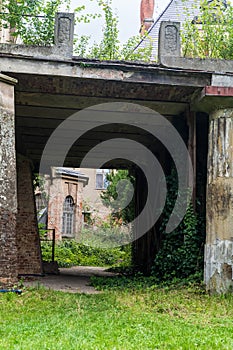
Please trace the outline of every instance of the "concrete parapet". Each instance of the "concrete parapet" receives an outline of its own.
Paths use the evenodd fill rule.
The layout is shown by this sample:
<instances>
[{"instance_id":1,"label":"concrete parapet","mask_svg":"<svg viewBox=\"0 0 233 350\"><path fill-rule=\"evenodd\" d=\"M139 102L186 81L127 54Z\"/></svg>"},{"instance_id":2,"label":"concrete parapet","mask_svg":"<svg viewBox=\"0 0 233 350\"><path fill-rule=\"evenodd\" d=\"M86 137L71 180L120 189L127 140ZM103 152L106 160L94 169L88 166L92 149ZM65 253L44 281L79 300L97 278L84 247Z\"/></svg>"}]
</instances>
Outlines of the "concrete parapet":
<instances>
[{"instance_id":1,"label":"concrete parapet","mask_svg":"<svg viewBox=\"0 0 233 350\"><path fill-rule=\"evenodd\" d=\"M72 58L73 52L74 23L74 13L57 13L55 23L55 27L54 46L35 46L31 45L11 44L0 44L0 53L24 56L31 57L53 59L68 59Z\"/></svg>"},{"instance_id":2,"label":"concrete parapet","mask_svg":"<svg viewBox=\"0 0 233 350\"><path fill-rule=\"evenodd\" d=\"M160 27L158 49L158 54L159 62L162 66L170 68L184 69L196 71L201 71L219 73L233 73L233 60L216 59L208 58L203 59L199 58L191 58L181 57L181 53L180 48L181 48L180 29L180 23L176 22L168 21L162 21Z\"/></svg>"},{"instance_id":3,"label":"concrete parapet","mask_svg":"<svg viewBox=\"0 0 233 350\"><path fill-rule=\"evenodd\" d=\"M180 24L179 22L175 22L167 21L169 22L162 21L161 24L159 34L159 42L158 53L159 61L165 57L180 57Z\"/></svg>"}]
</instances>

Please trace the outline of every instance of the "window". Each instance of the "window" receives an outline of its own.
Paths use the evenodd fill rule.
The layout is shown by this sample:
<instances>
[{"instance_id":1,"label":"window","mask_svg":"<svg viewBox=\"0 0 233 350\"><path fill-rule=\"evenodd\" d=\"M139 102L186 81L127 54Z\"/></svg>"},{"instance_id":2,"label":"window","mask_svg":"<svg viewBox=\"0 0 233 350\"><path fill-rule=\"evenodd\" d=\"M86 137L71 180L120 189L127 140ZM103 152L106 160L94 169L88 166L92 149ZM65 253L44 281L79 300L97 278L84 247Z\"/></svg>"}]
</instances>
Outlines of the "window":
<instances>
[{"instance_id":1,"label":"window","mask_svg":"<svg viewBox=\"0 0 233 350\"><path fill-rule=\"evenodd\" d=\"M108 182L106 178L106 174L109 172L107 169L103 170L104 169L97 169L96 172L96 189L102 189L102 190L107 188L108 184Z\"/></svg>"},{"instance_id":2,"label":"window","mask_svg":"<svg viewBox=\"0 0 233 350\"><path fill-rule=\"evenodd\" d=\"M35 195L35 199L37 212L39 212L43 209L47 207L47 205L46 200L42 194L43 193L38 193Z\"/></svg>"},{"instance_id":3,"label":"window","mask_svg":"<svg viewBox=\"0 0 233 350\"><path fill-rule=\"evenodd\" d=\"M74 202L72 197L71 196L67 196L65 199L63 206L62 228L62 232L64 236L73 236L73 230L74 212Z\"/></svg>"}]
</instances>

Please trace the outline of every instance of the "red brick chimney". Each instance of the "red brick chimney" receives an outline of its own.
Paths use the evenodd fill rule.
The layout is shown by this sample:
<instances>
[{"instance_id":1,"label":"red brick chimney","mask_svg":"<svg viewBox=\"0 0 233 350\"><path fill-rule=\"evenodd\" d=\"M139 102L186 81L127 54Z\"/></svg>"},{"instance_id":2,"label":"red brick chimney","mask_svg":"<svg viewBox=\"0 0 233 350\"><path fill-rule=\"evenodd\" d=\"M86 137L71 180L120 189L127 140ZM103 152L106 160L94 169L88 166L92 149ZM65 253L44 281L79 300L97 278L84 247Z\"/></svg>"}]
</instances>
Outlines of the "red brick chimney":
<instances>
[{"instance_id":1,"label":"red brick chimney","mask_svg":"<svg viewBox=\"0 0 233 350\"><path fill-rule=\"evenodd\" d=\"M141 0L140 15L141 24L140 33L142 35L144 35L146 31L150 28L154 21L153 19L154 5L154 0Z\"/></svg>"}]
</instances>

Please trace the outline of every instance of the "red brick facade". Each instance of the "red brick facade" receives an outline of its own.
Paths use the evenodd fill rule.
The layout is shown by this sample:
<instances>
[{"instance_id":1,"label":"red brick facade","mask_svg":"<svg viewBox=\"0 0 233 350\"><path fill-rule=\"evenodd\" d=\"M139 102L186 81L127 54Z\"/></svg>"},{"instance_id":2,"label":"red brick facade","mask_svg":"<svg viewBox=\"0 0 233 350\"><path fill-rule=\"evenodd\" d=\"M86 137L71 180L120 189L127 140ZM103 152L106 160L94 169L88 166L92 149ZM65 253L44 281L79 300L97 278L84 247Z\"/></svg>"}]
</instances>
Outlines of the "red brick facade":
<instances>
[{"instance_id":1,"label":"red brick facade","mask_svg":"<svg viewBox=\"0 0 233 350\"><path fill-rule=\"evenodd\" d=\"M48 198L48 229L55 229L56 240L60 240L63 238L73 238L78 239L82 226L82 217L83 187L88 183L88 178L84 176L78 176L78 172L75 172L75 170L65 170L59 174L57 173L57 169L53 167L51 179L46 181L46 185L45 185ZM71 207L72 211L71 213L68 213L67 217L64 208L66 199L71 199L72 203ZM70 224L70 230L67 230L68 219L73 221ZM68 216L72 215L72 218Z\"/></svg>"}]
</instances>

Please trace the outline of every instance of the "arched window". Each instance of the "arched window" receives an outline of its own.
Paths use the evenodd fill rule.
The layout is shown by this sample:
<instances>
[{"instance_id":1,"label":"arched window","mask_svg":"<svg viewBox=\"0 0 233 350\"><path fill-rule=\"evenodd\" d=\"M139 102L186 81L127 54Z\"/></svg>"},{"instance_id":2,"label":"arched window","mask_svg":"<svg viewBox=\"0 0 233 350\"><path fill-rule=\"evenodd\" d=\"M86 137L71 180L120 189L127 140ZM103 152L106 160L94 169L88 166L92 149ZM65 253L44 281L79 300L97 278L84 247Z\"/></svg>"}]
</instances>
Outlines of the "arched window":
<instances>
[{"instance_id":1,"label":"arched window","mask_svg":"<svg viewBox=\"0 0 233 350\"><path fill-rule=\"evenodd\" d=\"M72 197L71 196L67 196L65 199L63 206L62 228L62 232L64 236L73 236L73 230L74 212L74 202Z\"/></svg>"}]
</instances>

